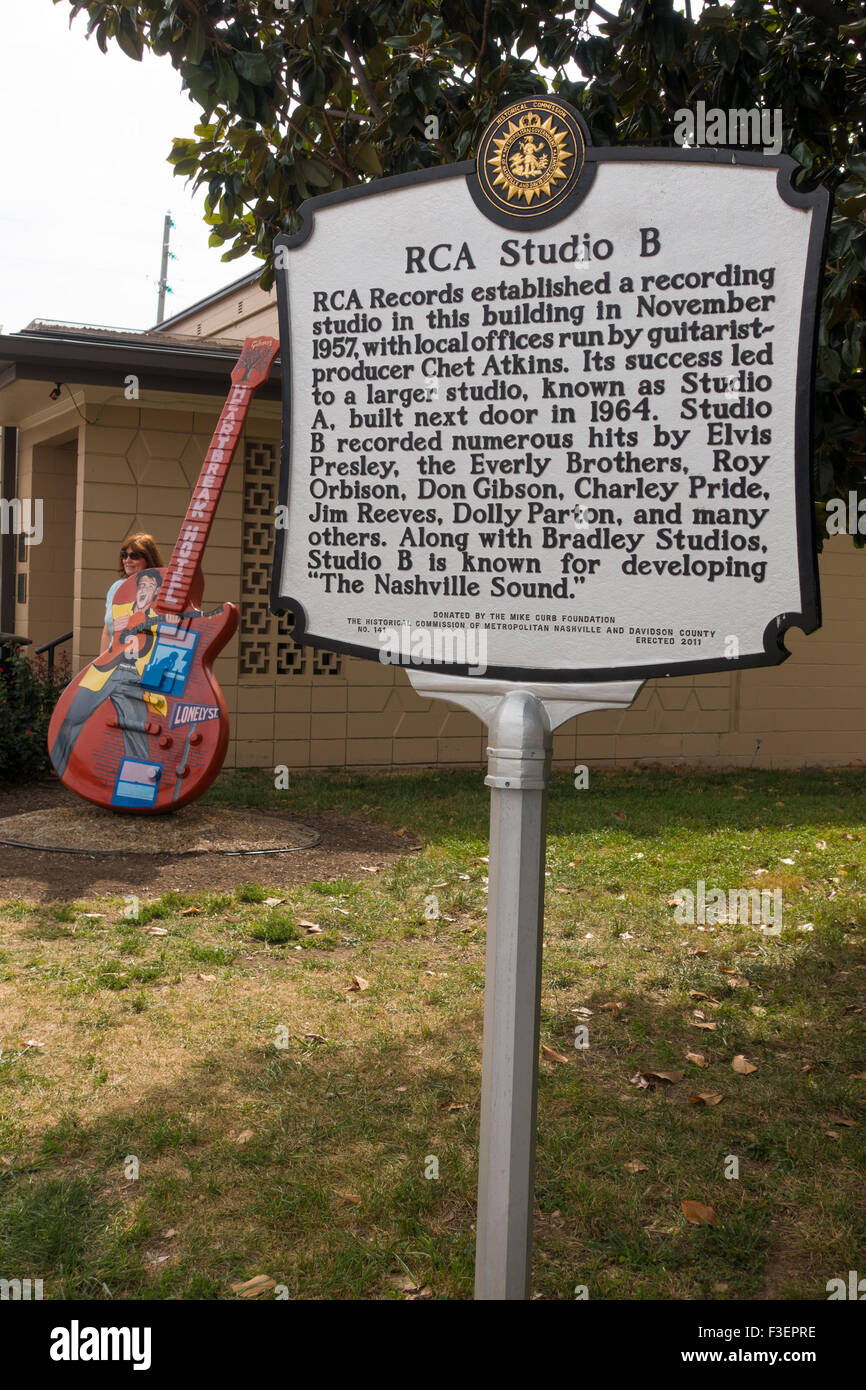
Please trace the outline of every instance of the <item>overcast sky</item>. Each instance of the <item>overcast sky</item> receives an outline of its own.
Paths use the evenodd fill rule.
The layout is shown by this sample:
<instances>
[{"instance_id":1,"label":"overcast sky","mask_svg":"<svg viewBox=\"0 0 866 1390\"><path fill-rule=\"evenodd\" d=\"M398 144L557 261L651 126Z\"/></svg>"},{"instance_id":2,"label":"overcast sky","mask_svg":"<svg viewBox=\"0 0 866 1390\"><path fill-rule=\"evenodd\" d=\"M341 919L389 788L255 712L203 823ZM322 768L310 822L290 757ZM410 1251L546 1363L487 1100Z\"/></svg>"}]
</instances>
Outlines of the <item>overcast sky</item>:
<instances>
[{"instance_id":1,"label":"overcast sky","mask_svg":"<svg viewBox=\"0 0 866 1390\"><path fill-rule=\"evenodd\" d=\"M173 137L191 135L201 112L180 89L180 78L167 58L157 59L146 52L140 64L125 57L112 42L106 56L85 35L86 15L79 15L69 29L70 4L53 5L50 0L0 0L0 324L3 332L17 331L35 318L143 329L155 324L164 213L170 209L175 223L168 280L173 289L165 304L168 317L261 265L253 256L222 264L219 249L208 248L201 193L194 200L186 181L175 177L166 161Z\"/></svg>"}]
</instances>

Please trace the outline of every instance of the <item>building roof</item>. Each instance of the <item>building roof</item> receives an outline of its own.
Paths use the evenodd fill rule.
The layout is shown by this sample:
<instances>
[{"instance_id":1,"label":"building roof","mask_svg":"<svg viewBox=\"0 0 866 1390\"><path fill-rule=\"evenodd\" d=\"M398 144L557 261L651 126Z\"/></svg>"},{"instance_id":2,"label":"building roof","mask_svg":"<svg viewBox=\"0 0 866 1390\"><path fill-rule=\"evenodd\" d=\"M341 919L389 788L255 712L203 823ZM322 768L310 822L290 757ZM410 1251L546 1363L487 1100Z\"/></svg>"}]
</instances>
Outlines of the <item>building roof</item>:
<instances>
[{"instance_id":1,"label":"building roof","mask_svg":"<svg viewBox=\"0 0 866 1390\"><path fill-rule=\"evenodd\" d=\"M15 423L4 419L6 392L17 383L46 381L79 385L123 386L127 374L139 376L141 389L220 396L226 394L228 373L239 355L239 340L189 337L153 330L141 332L36 321L19 333L0 336L0 423ZM280 399L279 369L275 364L268 382L261 388L260 399Z\"/></svg>"},{"instance_id":2,"label":"building roof","mask_svg":"<svg viewBox=\"0 0 866 1390\"><path fill-rule=\"evenodd\" d=\"M264 268L260 268L223 287L168 318L164 319L150 331L157 331L193 316L198 312L231 296L239 290L258 282Z\"/></svg>"}]
</instances>

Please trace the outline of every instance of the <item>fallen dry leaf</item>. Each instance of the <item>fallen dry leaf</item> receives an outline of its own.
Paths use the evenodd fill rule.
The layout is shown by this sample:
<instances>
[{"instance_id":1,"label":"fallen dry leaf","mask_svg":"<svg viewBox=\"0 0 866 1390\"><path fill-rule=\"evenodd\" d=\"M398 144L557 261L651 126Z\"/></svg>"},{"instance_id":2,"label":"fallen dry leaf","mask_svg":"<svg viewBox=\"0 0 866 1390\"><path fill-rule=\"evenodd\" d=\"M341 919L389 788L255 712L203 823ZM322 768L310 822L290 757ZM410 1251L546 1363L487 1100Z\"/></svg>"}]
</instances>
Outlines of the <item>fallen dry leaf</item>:
<instances>
[{"instance_id":1,"label":"fallen dry leaf","mask_svg":"<svg viewBox=\"0 0 866 1390\"><path fill-rule=\"evenodd\" d=\"M831 1114L829 1117L830 1122L847 1127L857 1127L856 1122L837 1114Z\"/></svg>"},{"instance_id":2,"label":"fallen dry leaf","mask_svg":"<svg viewBox=\"0 0 866 1390\"><path fill-rule=\"evenodd\" d=\"M690 1095L689 1100L692 1105L704 1104L714 1106L720 1103L723 1099L723 1094L719 1092L713 1092L697 1093Z\"/></svg>"},{"instance_id":3,"label":"fallen dry leaf","mask_svg":"<svg viewBox=\"0 0 866 1390\"><path fill-rule=\"evenodd\" d=\"M362 1198L357 1194L350 1192L337 1191L336 1195L346 1202L356 1205L360 1205L362 1202Z\"/></svg>"},{"instance_id":4,"label":"fallen dry leaf","mask_svg":"<svg viewBox=\"0 0 866 1390\"><path fill-rule=\"evenodd\" d=\"M555 1061L562 1064L566 1064L569 1060L567 1057L547 1045L542 1045L542 1055L549 1060Z\"/></svg>"},{"instance_id":5,"label":"fallen dry leaf","mask_svg":"<svg viewBox=\"0 0 866 1390\"><path fill-rule=\"evenodd\" d=\"M83 914L85 918L92 919L102 919L104 916L104 914L98 913L87 912Z\"/></svg>"},{"instance_id":6,"label":"fallen dry leaf","mask_svg":"<svg viewBox=\"0 0 866 1390\"><path fill-rule=\"evenodd\" d=\"M716 1224L716 1214L713 1208L705 1205L695 1200L686 1199L681 1202L681 1208L687 1221L694 1225L707 1224Z\"/></svg>"},{"instance_id":7,"label":"fallen dry leaf","mask_svg":"<svg viewBox=\"0 0 866 1390\"><path fill-rule=\"evenodd\" d=\"M276 1287L276 1281L268 1276L264 1275L258 1275L244 1282L231 1285L231 1290L236 1293L242 1298L256 1298L270 1291Z\"/></svg>"},{"instance_id":8,"label":"fallen dry leaf","mask_svg":"<svg viewBox=\"0 0 866 1390\"><path fill-rule=\"evenodd\" d=\"M461 1103L449 1102L439 1107L447 1113L464 1110L468 1108L468 1103Z\"/></svg>"},{"instance_id":9,"label":"fallen dry leaf","mask_svg":"<svg viewBox=\"0 0 866 1390\"><path fill-rule=\"evenodd\" d=\"M852 1074L852 1079L866 1080L866 1071L865 1071Z\"/></svg>"},{"instance_id":10,"label":"fallen dry leaf","mask_svg":"<svg viewBox=\"0 0 866 1390\"><path fill-rule=\"evenodd\" d=\"M284 899L275 897L268 897L263 900L265 906L275 906L284 902Z\"/></svg>"},{"instance_id":11,"label":"fallen dry leaf","mask_svg":"<svg viewBox=\"0 0 866 1390\"><path fill-rule=\"evenodd\" d=\"M297 925L308 930L313 929L321 929L318 924L305 919L299 919Z\"/></svg>"},{"instance_id":12,"label":"fallen dry leaf","mask_svg":"<svg viewBox=\"0 0 866 1390\"><path fill-rule=\"evenodd\" d=\"M177 1229L173 1228L169 1228L163 1232L163 1239L170 1239L176 1237L178 1233Z\"/></svg>"},{"instance_id":13,"label":"fallen dry leaf","mask_svg":"<svg viewBox=\"0 0 866 1390\"><path fill-rule=\"evenodd\" d=\"M632 1174L643 1171L648 1171L647 1165L637 1160L632 1160L624 1164L626 1171Z\"/></svg>"},{"instance_id":14,"label":"fallen dry leaf","mask_svg":"<svg viewBox=\"0 0 866 1390\"><path fill-rule=\"evenodd\" d=\"M192 906L181 911L179 915L184 916L199 915L201 911L200 907Z\"/></svg>"},{"instance_id":15,"label":"fallen dry leaf","mask_svg":"<svg viewBox=\"0 0 866 1390\"><path fill-rule=\"evenodd\" d=\"M692 1025L700 1029L708 1031L715 1031L717 1028L717 1024L713 1022L699 1021L694 1021Z\"/></svg>"},{"instance_id":16,"label":"fallen dry leaf","mask_svg":"<svg viewBox=\"0 0 866 1390\"><path fill-rule=\"evenodd\" d=\"M213 974L208 974L200 972L196 972L196 978L197 978L203 981L212 982L216 981L217 977Z\"/></svg>"},{"instance_id":17,"label":"fallen dry leaf","mask_svg":"<svg viewBox=\"0 0 866 1390\"><path fill-rule=\"evenodd\" d=\"M709 954L709 950L706 948L698 948L691 954L696 957L705 956Z\"/></svg>"},{"instance_id":18,"label":"fallen dry leaf","mask_svg":"<svg viewBox=\"0 0 866 1390\"><path fill-rule=\"evenodd\" d=\"M371 866L373 865L361 865L360 868L365 871L369 872L374 873L380 872L383 866L379 865Z\"/></svg>"},{"instance_id":19,"label":"fallen dry leaf","mask_svg":"<svg viewBox=\"0 0 866 1390\"><path fill-rule=\"evenodd\" d=\"M369 981L359 975L353 977L351 984L347 987L349 992L354 991L366 991L369 987Z\"/></svg>"},{"instance_id":20,"label":"fallen dry leaf","mask_svg":"<svg viewBox=\"0 0 866 1390\"><path fill-rule=\"evenodd\" d=\"M757 1070L757 1066L748 1061L743 1054L739 1054L734 1057L732 1064L732 1068L736 1073L744 1075L751 1074Z\"/></svg>"},{"instance_id":21,"label":"fallen dry leaf","mask_svg":"<svg viewBox=\"0 0 866 1390\"><path fill-rule=\"evenodd\" d=\"M619 1011L625 1007L623 1003L611 1001L600 1006L602 1011Z\"/></svg>"},{"instance_id":22,"label":"fallen dry leaf","mask_svg":"<svg viewBox=\"0 0 866 1390\"><path fill-rule=\"evenodd\" d=\"M168 935L167 929L159 927L145 926L144 930L146 934L150 934L156 936L164 936Z\"/></svg>"},{"instance_id":23,"label":"fallen dry leaf","mask_svg":"<svg viewBox=\"0 0 866 1390\"><path fill-rule=\"evenodd\" d=\"M241 1145L247 1143L251 1139L255 1137L255 1131L252 1129L246 1129L238 1135L235 1141L236 1144Z\"/></svg>"},{"instance_id":24,"label":"fallen dry leaf","mask_svg":"<svg viewBox=\"0 0 866 1390\"><path fill-rule=\"evenodd\" d=\"M661 1080L670 1084L675 1084L682 1080L685 1073L681 1071L666 1072L651 1070L647 1070L642 1073L650 1082L657 1080Z\"/></svg>"},{"instance_id":25,"label":"fallen dry leaf","mask_svg":"<svg viewBox=\"0 0 866 1390\"><path fill-rule=\"evenodd\" d=\"M699 1053L687 1052L686 1059L700 1067L705 1068L709 1065L707 1057L703 1054Z\"/></svg>"}]
</instances>

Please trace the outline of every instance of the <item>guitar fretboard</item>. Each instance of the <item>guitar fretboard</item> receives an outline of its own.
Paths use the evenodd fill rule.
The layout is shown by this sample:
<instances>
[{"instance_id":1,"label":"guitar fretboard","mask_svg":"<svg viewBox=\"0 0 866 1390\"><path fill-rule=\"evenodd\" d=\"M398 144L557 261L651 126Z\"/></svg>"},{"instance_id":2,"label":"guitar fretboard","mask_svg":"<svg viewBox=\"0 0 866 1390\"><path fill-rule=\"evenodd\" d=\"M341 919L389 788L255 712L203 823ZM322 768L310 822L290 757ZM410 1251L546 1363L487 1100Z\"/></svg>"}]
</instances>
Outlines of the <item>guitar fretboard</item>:
<instances>
[{"instance_id":1,"label":"guitar fretboard","mask_svg":"<svg viewBox=\"0 0 866 1390\"><path fill-rule=\"evenodd\" d=\"M250 385L242 383L232 386L225 403L211 441L172 554L163 586L153 606L157 612L180 613L187 605L191 583L201 559L224 483L245 422L253 392Z\"/></svg>"}]
</instances>

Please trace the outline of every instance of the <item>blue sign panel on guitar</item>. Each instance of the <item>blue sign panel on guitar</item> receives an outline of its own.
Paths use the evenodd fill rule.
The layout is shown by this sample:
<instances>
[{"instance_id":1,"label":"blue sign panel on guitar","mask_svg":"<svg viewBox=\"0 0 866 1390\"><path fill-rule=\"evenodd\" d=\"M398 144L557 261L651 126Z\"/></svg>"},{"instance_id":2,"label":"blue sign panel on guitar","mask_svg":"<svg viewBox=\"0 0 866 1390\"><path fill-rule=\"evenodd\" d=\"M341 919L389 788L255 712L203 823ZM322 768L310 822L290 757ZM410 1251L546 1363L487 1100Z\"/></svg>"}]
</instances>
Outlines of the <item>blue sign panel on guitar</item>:
<instances>
[{"instance_id":1,"label":"blue sign panel on guitar","mask_svg":"<svg viewBox=\"0 0 866 1390\"><path fill-rule=\"evenodd\" d=\"M176 628L162 623L159 627L155 648L143 672L141 683L144 688L170 695L179 696L183 694L192 664L193 655L199 635L188 629Z\"/></svg>"},{"instance_id":2,"label":"blue sign panel on guitar","mask_svg":"<svg viewBox=\"0 0 866 1390\"><path fill-rule=\"evenodd\" d=\"M112 798L112 805L131 807L137 809L155 804L162 768L160 764L141 761L126 758L121 764Z\"/></svg>"}]
</instances>

